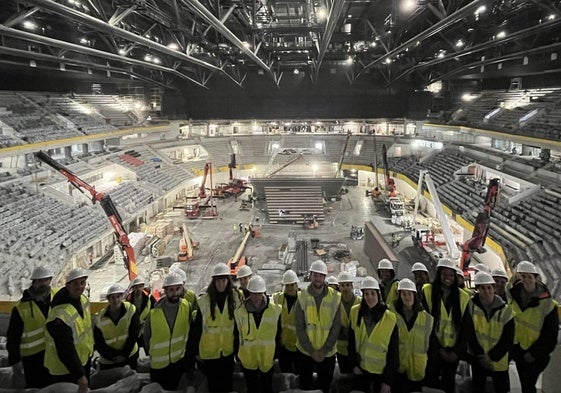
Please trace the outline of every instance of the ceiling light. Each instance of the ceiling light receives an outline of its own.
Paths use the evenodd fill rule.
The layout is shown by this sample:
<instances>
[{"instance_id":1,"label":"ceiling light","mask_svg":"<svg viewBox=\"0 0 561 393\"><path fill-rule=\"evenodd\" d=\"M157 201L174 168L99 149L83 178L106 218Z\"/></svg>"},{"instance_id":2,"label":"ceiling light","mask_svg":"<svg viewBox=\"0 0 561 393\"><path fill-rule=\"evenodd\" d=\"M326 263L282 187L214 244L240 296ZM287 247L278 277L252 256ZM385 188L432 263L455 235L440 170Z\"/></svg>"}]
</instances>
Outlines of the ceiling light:
<instances>
[{"instance_id":1,"label":"ceiling light","mask_svg":"<svg viewBox=\"0 0 561 393\"><path fill-rule=\"evenodd\" d=\"M376 48L376 44L377 45L375 41L373 41L370 43L370 47L374 48L375 46Z\"/></svg>"},{"instance_id":2,"label":"ceiling light","mask_svg":"<svg viewBox=\"0 0 561 393\"><path fill-rule=\"evenodd\" d=\"M320 21L325 20L327 17L328 16L327 11L325 8L322 7L317 10L316 15L317 20Z\"/></svg>"},{"instance_id":3,"label":"ceiling light","mask_svg":"<svg viewBox=\"0 0 561 393\"><path fill-rule=\"evenodd\" d=\"M505 38L506 36L506 32L504 31L499 31L501 32L497 33L496 37L500 39Z\"/></svg>"},{"instance_id":4,"label":"ceiling light","mask_svg":"<svg viewBox=\"0 0 561 393\"><path fill-rule=\"evenodd\" d=\"M147 54L146 56L145 54L144 61L151 61L152 58L151 55Z\"/></svg>"},{"instance_id":5,"label":"ceiling light","mask_svg":"<svg viewBox=\"0 0 561 393\"><path fill-rule=\"evenodd\" d=\"M353 64L354 60L352 56L350 56L346 59L345 63L348 65L349 65Z\"/></svg>"},{"instance_id":6,"label":"ceiling light","mask_svg":"<svg viewBox=\"0 0 561 393\"><path fill-rule=\"evenodd\" d=\"M35 22L28 20L24 20L22 24L25 29L29 30L33 30L37 29L38 26L37 25Z\"/></svg>"},{"instance_id":7,"label":"ceiling light","mask_svg":"<svg viewBox=\"0 0 561 393\"><path fill-rule=\"evenodd\" d=\"M174 50L179 50L180 48L178 44L174 42L172 42L167 45L168 48Z\"/></svg>"},{"instance_id":8,"label":"ceiling light","mask_svg":"<svg viewBox=\"0 0 561 393\"><path fill-rule=\"evenodd\" d=\"M546 18L549 20L553 20L557 17L556 16L555 14L551 14Z\"/></svg>"},{"instance_id":9,"label":"ceiling light","mask_svg":"<svg viewBox=\"0 0 561 393\"><path fill-rule=\"evenodd\" d=\"M161 60L160 59L156 57L156 58L153 59L153 62L156 64L160 64L161 62Z\"/></svg>"},{"instance_id":10,"label":"ceiling light","mask_svg":"<svg viewBox=\"0 0 561 393\"><path fill-rule=\"evenodd\" d=\"M242 42L242 43L244 47L249 49L251 46L249 42L245 41Z\"/></svg>"},{"instance_id":11,"label":"ceiling light","mask_svg":"<svg viewBox=\"0 0 561 393\"><path fill-rule=\"evenodd\" d=\"M486 6L483 5L479 7L478 8L475 12L474 14L477 15L479 15L485 12L486 10Z\"/></svg>"},{"instance_id":12,"label":"ceiling light","mask_svg":"<svg viewBox=\"0 0 561 393\"><path fill-rule=\"evenodd\" d=\"M388 57L388 58L385 59L385 63L388 64L390 64L392 61L392 59Z\"/></svg>"},{"instance_id":13,"label":"ceiling light","mask_svg":"<svg viewBox=\"0 0 561 393\"><path fill-rule=\"evenodd\" d=\"M125 55L127 53L125 49L124 48L120 48L118 51L119 55Z\"/></svg>"},{"instance_id":14,"label":"ceiling light","mask_svg":"<svg viewBox=\"0 0 561 393\"><path fill-rule=\"evenodd\" d=\"M417 2L414 0L402 0L400 7L401 11L404 12L409 12L413 11L416 7L417 6Z\"/></svg>"},{"instance_id":15,"label":"ceiling light","mask_svg":"<svg viewBox=\"0 0 561 393\"><path fill-rule=\"evenodd\" d=\"M466 93L462 95L461 99L466 102L468 102L473 101L476 97L477 96L470 94L472 93Z\"/></svg>"},{"instance_id":16,"label":"ceiling light","mask_svg":"<svg viewBox=\"0 0 561 393\"><path fill-rule=\"evenodd\" d=\"M458 48L460 48L464 46L466 44L462 41L464 40L459 39L456 43L455 46Z\"/></svg>"},{"instance_id":17,"label":"ceiling light","mask_svg":"<svg viewBox=\"0 0 561 393\"><path fill-rule=\"evenodd\" d=\"M444 52L440 52L439 54L438 52L437 58L440 58L441 59L445 57L445 53Z\"/></svg>"},{"instance_id":18,"label":"ceiling light","mask_svg":"<svg viewBox=\"0 0 561 393\"><path fill-rule=\"evenodd\" d=\"M298 75L299 74L299 70L298 69L294 69L293 73L296 75Z\"/></svg>"}]
</instances>

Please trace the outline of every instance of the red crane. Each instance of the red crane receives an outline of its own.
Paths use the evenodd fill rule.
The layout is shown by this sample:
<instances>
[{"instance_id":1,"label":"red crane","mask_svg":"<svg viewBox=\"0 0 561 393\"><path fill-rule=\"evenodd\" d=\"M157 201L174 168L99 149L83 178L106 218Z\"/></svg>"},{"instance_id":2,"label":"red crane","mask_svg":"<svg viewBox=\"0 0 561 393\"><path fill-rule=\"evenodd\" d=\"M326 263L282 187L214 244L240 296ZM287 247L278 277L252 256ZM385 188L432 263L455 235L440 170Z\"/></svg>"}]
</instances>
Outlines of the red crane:
<instances>
[{"instance_id":1,"label":"red crane","mask_svg":"<svg viewBox=\"0 0 561 393\"><path fill-rule=\"evenodd\" d=\"M385 145L383 143L382 150L383 161L385 177L385 182L386 190L390 192L389 196L394 196L396 188L394 179L390 177L389 172L389 167L387 155L387 149Z\"/></svg>"},{"instance_id":2,"label":"red crane","mask_svg":"<svg viewBox=\"0 0 561 393\"><path fill-rule=\"evenodd\" d=\"M91 194L93 204L98 202L103 209L109 220L115 232L116 240L122 249L125 266L128 272L129 280L133 280L138 275L134 251L129 240L128 235L123 226L122 220L114 204L109 195L96 191L95 188L81 179L72 172L42 151L40 151L34 154L39 160L50 166L68 179L69 183L84 194L84 189Z\"/></svg>"}]
</instances>

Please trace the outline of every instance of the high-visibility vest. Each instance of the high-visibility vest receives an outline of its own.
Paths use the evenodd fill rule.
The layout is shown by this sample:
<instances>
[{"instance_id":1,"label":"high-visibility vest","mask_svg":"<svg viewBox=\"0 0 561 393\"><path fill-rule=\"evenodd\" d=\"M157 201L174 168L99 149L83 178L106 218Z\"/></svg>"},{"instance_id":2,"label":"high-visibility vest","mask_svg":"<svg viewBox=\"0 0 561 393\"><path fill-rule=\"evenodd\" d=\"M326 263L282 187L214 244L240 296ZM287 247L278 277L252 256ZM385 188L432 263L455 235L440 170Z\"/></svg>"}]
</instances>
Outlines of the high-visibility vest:
<instances>
[{"instance_id":1,"label":"high-visibility vest","mask_svg":"<svg viewBox=\"0 0 561 393\"><path fill-rule=\"evenodd\" d=\"M470 307L473 320L476 337L478 342L481 346L486 354L498 343L502 335L505 324L515 317L511 307L506 305L494 313L490 320L488 320L484 311L478 306L471 302ZM508 370L508 351L498 362L492 361L493 371L504 371Z\"/></svg>"},{"instance_id":2,"label":"high-visibility vest","mask_svg":"<svg viewBox=\"0 0 561 393\"><path fill-rule=\"evenodd\" d=\"M340 293L331 288L327 287L328 294L323 298L318 311L314 297L306 290L301 293L298 299L300 305L304 313L307 335L314 349L318 350L322 348L326 342L337 311L340 306L341 298ZM303 347L298 339L297 341L297 349L306 355L311 356ZM332 348L328 348L326 356L333 356L336 351L336 342Z\"/></svg>"},{"instance_id":3,"label":"high-visibility vest","mask_svg":"<svg viewBox=\"0 0 561 393\"><path fill-rule=\"evenodd\" d=\"M360 367L369 372L375 374L382 374L386 364L386 359L392 332L396 325L396 316L392 311L386 310L381 318L376 324L370 333L368 334L364 318L361 322L359 327L358 322L358 313L361 305L356 305L352 307L350 315L351 325L355 335L355 349L360 358Z\"/></svg>"},{"instance_id":4,"label":"high-visibility vest","mask_svg":"<svg viewBox=\"0 0 561 393\"><path fill-rule=\"evenodd\" d=\"M457 334L452 317L452 309L449 315L441 298L440 305L440 321L435 321L437 328L436 335L440 343L444 347L451 347L456 344ZM458 288L461 315L463 317L470 299L469 295L464 291ZM429 307L429 312L432 312L432 284L424 284L423 289L425 298Z\"/></svg>"},{"instance_id":5,"label":"high-visibility vest","mask_svg":"<svg viewBox=\"0 0 561 393\"><path fill-rule=\"evenodd\" d=\"M275 344L278 322L281 311L281 306L270 302L263 313L259 326L257 329L254 317L247 310L245 306L239 307L235 312L235 318L239 334L239 342L238 357L242 365L245 369L254 370L258 369L262 372L268 372L274 364Z\"/></svg>"},{"instance_id":6,"label":"high-visibility vest","mask_svg":"<svg viewBox=\"0 0 561 393\"><path fill-rule=\"evenodd\" d=\"M223 356L228 356L233 354L234 350L234 332L235 318L229 319L227 299L221 313L217 305L215 311L215 319L213 320L211 316L210 301L209 294L205 294L199 298L199 308L202 318L202 332L199 344L199 356L203 359L217 359Z\"/></svg>"},{"instance_id":7,"label":"high-visibility vest","mask_svg":"<svg viewBox=\"0 0 561 393\"><path fill-rule=\"evenodd\" d=\"M558 304L551 298L546 298L544 299L540 299L538 305L535 307L529 307L523 311L515 300L511 299L510 305L514 311L515 333L514 343L519 344L523 350L527 350L529 348L536 342L540 335L541 330L545 318Z\"/></svg>"},{"instance_id":8,"label":"high-visibility vest","mask_svg":"<svg viewBox=\"0 0 561 393\"><path fill-rule=\"evenodd\" d=\"M399 297L397 289L399 282L398 280L394 279L391 283L389 288L386 293L385 299L384 300L386 305L392 310L394 309L395 305L395 303Z\"/></svg>"},{"instance_id":9,"label":"high-visibility vest","mask_svg":"<svg viewBox=\"0 0 561 393\"><path fill-rule=\"evenodd\" d=\"M20 352L22 357L25 357L33 355L45 350L45 344L46 318L41 310L33 300L28 301L19 301L15 306L17 309L23 323L23 328L20 345ZM52 299L56 292L56 290L51 290L50 297Z\"/></svg>"},{"instance_id":10,"label":"high-visibility vest","mask_svg":"<svg viewBox=\"0 0 561 393\"><path fill-rule=\"evenodd\" d=\"M295 303L289 312L287 303L285 300L285 296L283 292L278 292L273 295L273 302L281 307L281 312L280 316L281 324L281 343L283 347L292 352L296 352L296 343L297 339L295 321Z\"/></svg>"},{"instance_id":11,"label":"high-visibility vest","mask_svg":"<svg viewBox=\"0 0 561 393\"><path fill-rule=\"evenodd\" d=\"M141 296L142 302L146 297L146 302L143 309L141 311L140 309L139 318L141 325L144 324L145 321L150 313L151 307L151 303L149 297L149 292L144 289L142 291L142 298ZM134 298L132 294L128 294L130 295L125 299L132 304L134 304ZM136 307L138 312L138 307L134 306Z\"/></svg>"},{"instance_id":12,"label":"high-visibility vest","mask_svg":"<svg viewBox=\"0 0 561 393\"><path fill-rule=\"evenodd\" d=\"M123 302L126 311L116 324L110 318L105 315L109 306L106 307L99 311L95 319L95 325L102 333L105 343L110 347L117 350L122 350L128 338L130 323L136 311L136 307L132 304L128 302ZM107 364L111 364L115 362L100 355L99 363ZM138 350L138 346L136 343L128 356L134 355Z\"/></svg>"},{"instance_id":13,"label":"high-visibility vest","mask_svg":"<svg viewBox=\"0 0 561 393\"><path fill-rule=\"evenodd\" d=\"M337 353L346 356L348 355L348 335L350 324L349 314L348 314L346 309L341 301L341 327L339 337L337 341ZM361 297L356 296L352 295L354 297L352 306L360 304L361 300Z\"/></svg>"},{"instance_id":14,"label":"high-visibility vest","mask_svg":"<svg viewBox=\"0 0 561 393\"><path fill-rule=\"evenodd\" d=\"M85 365L93 354L94 344L92 322L88 300L86 296L81 295L80 300L83 312L83 318L78 312L74 306L68 303L57 305L50 310L47 320L47 324L57 319L59 319L72 330L73 340L74 347L82 365ZM59 358L57 352L54 340L47 330L45 336L46 342L44 363L46 367L51 375L68 375L69 371Z\"/></svg>"},{"instance_id":15,"label":"high-visibility vest","mask_svg":"<svg viewBox=\"0 0 561 393\"><path fill-rule=\"evenodd\" d=\"M171 364L177 362L182 359L185 353L187 340L189 335L191 310L188 302L184 299L180 299L177 314L173 328L174 329L170 329L164 312L161 307L156 307L151 310L150 317L150 326L151 330L150 345L150 367L153 369L162 369Z\"/></svg>"},{"instance_id":16,"label":"high-visibility vest","mask_svg":"<svg viewBox=\"0 0 561 393\"><path fill-rule=\"evenodd\" d=\"M418 312L415 322L411 330L408 330L407 324L401 315L396 313L398 330L400 359L399 372L407 374L407 378L412 381L420 381L424 379L428 356L427 355L434 319L428 312L423 310Z\"/></svg>"}]
</instances>

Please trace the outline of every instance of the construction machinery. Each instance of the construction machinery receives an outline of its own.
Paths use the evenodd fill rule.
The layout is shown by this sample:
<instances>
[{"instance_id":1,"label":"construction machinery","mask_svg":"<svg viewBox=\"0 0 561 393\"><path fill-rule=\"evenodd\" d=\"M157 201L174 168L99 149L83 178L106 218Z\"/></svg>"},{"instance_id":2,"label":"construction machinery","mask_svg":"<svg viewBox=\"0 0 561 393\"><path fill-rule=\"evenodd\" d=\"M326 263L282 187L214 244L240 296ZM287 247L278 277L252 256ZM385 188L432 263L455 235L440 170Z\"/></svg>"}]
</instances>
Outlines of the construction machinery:
<instances>
[{"instance_id":1,"label":"construction machinery","mask_svg":"<svg viewBox=\"0 0 561 393\"><path fill-rule=\"evenodd\" d=\"M308 214L304 216L304 218L303 225L304 229L317 229L319 226L319 224L317 220L317 216L316 215L312 215Z\"/></svg>"},{"instance_id":2,"label":"construction machinery","mask_svg":"<svg viewBox=\"0 0 561 393\"><path fill-rule=\"evenodd\" d=\"M396 188L394 179L390 177L389 172L389 167L387 155L387 149L385 144L383 144L382 149L383 163L384 167L385 183L385 187L386 191L388 191L390 197L395 196Z\"/></svg>"},{"instance_id":3,"label":"construction machinery","mask_svg":"<svg viewBox=\"0 0 561 393\"><path fill-rule=\"evenodd\" d=\"M193 259L193 249L198 246L198 242L194 241L191 237L186 224L183 222L181 229L181 237L179 243L179 252L177 258L177 262L185 262Z\"/></svg>"},{"instance_id":4,"label":"construction machinery","mask_svg":"<svg viewBox=\"0 0 561 393\"><path fill-rule=\"evenodd\" d=\"M349 140L352 135L353 134L349 131L347 134L346 140L341 152L340 158L338 163L337 170L335 177L339 177L340 173L341 175L342 167L343 163L346 152L348 145Z\"/></svg>"},{"instance_id":5,"label":"construction machinery","mask_svg":"<svg viewBox=\"0 0 561 393\"><path fill-rule=\"evenodd\" d=\"M252 225L253 224L249 224L249 225L245 227L245 232L244 236L233 257L229 259L227 264L230 269L230 275L236 278L238 270L243 266L246 265L246 256L242 255L245 249L247 243L253 232Z\"/></svg>"},{"instance_id":6,"label":"construction machinery","mask_svg":"<svg viewBox=\"0 0 561 393\"><path fill-rule=\"evenodd\" d=\"M36 158L50 166L68 179L68 182L83 194L85 190L90 193L93 205L98 202L107 216L115 232L116 240L119 245L122 252L124 265L128 272L129 280L134 280L138 275L135 255L134 250L130 243L127 232L124 228L122 219L110 196L98 191L92 186L74 174L74 173L42 151L35 153Z\"/></svg>"},{"instance_id":7,"label":"construction machinery","mask_svg":"<svg viewBox=\"0 0 561 393\"><path fill-rule=\"evenodd\" d=\"M276 174L295 162L301 159L304 159L304 157L302 153L301 152L298 156L291 160L286 163L279 168L267 175L266 178L271 178Z\"/></svg>"}]
</instances>

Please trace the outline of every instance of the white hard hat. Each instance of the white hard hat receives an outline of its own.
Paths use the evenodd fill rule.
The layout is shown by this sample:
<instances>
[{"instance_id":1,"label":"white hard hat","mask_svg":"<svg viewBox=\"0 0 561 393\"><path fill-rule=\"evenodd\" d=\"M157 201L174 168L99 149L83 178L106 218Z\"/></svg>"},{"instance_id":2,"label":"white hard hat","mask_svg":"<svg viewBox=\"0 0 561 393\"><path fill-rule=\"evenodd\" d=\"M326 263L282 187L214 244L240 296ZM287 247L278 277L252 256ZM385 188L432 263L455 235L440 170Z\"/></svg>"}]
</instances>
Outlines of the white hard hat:
<instances>
[{"instance_id":1,"label":"white hard hat","mask_svg":"<svg viewBox=\"0 0 561 393\"><path fill-rule=\"evenodd\" d=\"M354 278L351 273L345 271L341 271L343 272L340 272L337 278L339 283L348 282L353 282L354 280Z\"/></svg>"},{"instance_id":2,"label":"white hard hat","mask_svg":"<svg viewBox=\"0 0 561 393\"><path fill-rule=\"evenodd\" d=\"M175 274L181 277L181 278L184 284L185 282L187 277L186 273L183 269L178 266L174 264L174 265L171 266L169 272L171 274Z\"/></svg>"},{"instance_id":3,"label":"white hard hat","mask_svg":"<svg viewBox=\"0 0 561 393\"><path fill-rule=\"evenodd\" d=\"M363 280L361 284L361 290L370 289L380 290L380 287L378 282L374 277L368 276L363 279Z\"/></svg>"},{"instance_id":4,"label":"white hard hat","mask_svg":"<svg viewBox=\"0 0 561 393\"><path fill-rule=\"evenodd\" d=\"M326 281L328 285L338 285L339 283L337 279L337 277L333 276L329 276Z\"/></svg>"},{"instance_id":5,"label":"white hard hat","mask_svg":"<svg viewBox=\"0 0 561 393\"><path fill-rule=\"evenodd\" d=\"M239 268L239 269L236 276L238 279L252 275L252 271L251 269L248 265L244 265Z\"/></svg>"},{"instance_id":6,"label":"white hard hat","mask_svg":"<svg viewBox=\"0 0 561 393\"><path fill-rule=\"evenodd\" d=\"M419 271L423 271L428 273L428 269L427 268L424 264L420 262L417 262L413 264L411 270L413 272Z\"/></svg>"},{"instance_id":7,"label":"white hard hat","mask_svg":"<svg viewBox=\"0 0 561 393\"><path fill-rule=\"evenodd\" d=\"M178 285L182 285L185 283L184 282L181 276L175 273L170 273L164 278L162 286L163 288L170 286Z\"/></svg>"},{"instance_id":8,"label":"white hard hat","mask_svg":"<svg viewBox=\"0 0 561 393\"><path fill-rule=\"evenodd\" d=\"M491 284L495 285L495 282L492 276L488 273L484 271L479 271L479 272L475 274L474 280L474 284L477 285Z\"/></svg>"},{"instance_id":9,"label":"white hard hat","mask_svg":"<svg viewBox=\"0 0 561 393\"><path fill-rule=\"evenodd\" d=\"M213 271L212 277L221 276L229 276L230 274L230 268L224 263L219 263L214 266Z\"/></svg>"},{"instance_id":10,"label":"white hard hat","mask_svg":"<svg viewBox=\"0 0 561 393\"><path fill-rule=\"evenodd\" d=\"M312 263L310 267L310 272L314 272L319 273L325 275L327 275L327 268L326 264L322 261L321 260L317 260L313 262Z\"/></svg>"},{"instance_id":11,"label":"white hard hat","mask_svg":"<svg viewBox=\"0 0 561 393\"><path fill-rule=\"evenodd\" d=\"M479 263L473 266L473 268L474 270L486 272L490 272L490 270L488 266L482 263Z\"/></svg>"},{"instance_id":12,"label":"white hard hat","mask_svg":"<svg viewBox=\"0 0 561 393\"><path fill-rule=\"evenodd\" d=\"M266 292L266 288L265 281L261 276L256 275L251 277L248 283L247 290L252 293L262 293Z\"/></svg>"},{"instance_id":13,"label":"white hard hat","mask_svg":"<svg viewBox=\"0 0 561 393\"><path fill-rule=\"evenodd\" d=\"M504 278L508 280L508 276L506 272L503 270L499 268L500 269L496 269L492 270L491 275L494 277L500 277Z\"/></svg>"},{"instance_id":14,"label":"white hard hat","mask_svg":"<svg viewBox=\"0 0 561 393\"><path fill-rule=\"evenodd\" d=\"M283 275L282 280L282 284L284 285L293 284L298 282L298 278L296 273L292 270L287 270Z\"/></svg>"},{"instance_id":15,"label":"white hard hat","mask_svg":"<svg viewBox=\"0 0 561 393\"><path fill-rule=\"evenodd\" d=\"M65 283L67 284L72 281L79 278L87 278L89 274L90 273L86 270L82 268L76 268L72 270L71 270L66 277L66 279Z\"/></svg>"},{"instance_id":16,"label":"white hard hat","mask_svg":"<svg viewBox=\"0 0 561 393\"><path fill-rule=\"evenodd\" d=\"M454 270L456 269L456 265L451 259L445 258L440 258L437 265L437 268L440 268L445 267Z\"/></svg>"},{"instance_id":17,"label":"white hard hat","mask_svg":"<svg viewBox=\"0 0 561 393\"><path fill-rule=\"evenodd\" d=\"M401 290L418 292L415 284L412 280L405 278L403 279L401 279L398 284L398 291Z\"/></svg>"},{"instance_id":18,"label":"white hard hat","mask_svg":"<svg viewBox=\"0 0 561 393\"><path fill-rule=\"evenodd\" d=\"M49 268L41 266L37 266L33 271L30 278L32 280L39 279L52 278L53 274Z\"/></svg>"},{"instance_id":19,"label":"white hard hat","mask_svg":"<svg viewBox=\"0 0 561 393\"><path fill-rule=\"evenodd\" d=\"M517 273L522 273L539 274L534 264L528 261L520 261L516 267L516 269Z\"/></svg>"},{"instance_id":20,"label":"white hard hat","mask_svg":"<svg viewBox=\"0 0 561 393\"><path fill-rule=\"evenodd\" d=\"M383 269L394 270L394 268L392 263L389 259L385 259L380 260L378 264L378 270Z\"/></svg>"},{"instance_id":21,"label":"white hard hat","mask_svg":"<svg viewBox=\"0 0 561 393\"><path fill-rule=\"evenodd\" d=\"M114 294L122 294L124 293L126 289L121 285L118 283L113 283L108 289L106 295L107 296Z\"/></svg>"},{"instance_id":22,"label":"white hard hat","mask_svg":"<svg viewBox=\"0 0 561 393\"><path fill-rule=\"evenodd\" d=\"M132 287L138 285L144 285L145 283L145 278L139 275L132 281L131 280L130 286Z\"/></svg>"}]
</instances>

